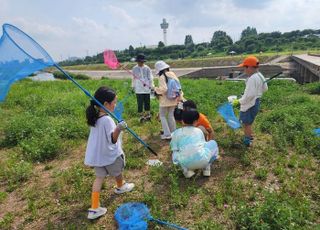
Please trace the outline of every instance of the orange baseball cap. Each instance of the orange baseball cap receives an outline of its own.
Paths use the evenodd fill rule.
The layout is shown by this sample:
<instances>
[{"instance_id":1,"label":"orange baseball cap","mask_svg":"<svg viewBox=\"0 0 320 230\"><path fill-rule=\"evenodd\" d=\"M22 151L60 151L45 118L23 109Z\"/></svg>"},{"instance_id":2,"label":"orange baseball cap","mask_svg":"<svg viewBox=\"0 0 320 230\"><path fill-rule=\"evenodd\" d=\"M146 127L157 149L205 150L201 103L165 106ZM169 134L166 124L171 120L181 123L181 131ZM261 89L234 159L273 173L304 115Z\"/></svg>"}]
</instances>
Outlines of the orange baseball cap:
<instances>
[{"instance_id":1,"label":"orange baseball cap","mask_svg":"<svg viewBox=\"0 0 320 230\"><path fill-rule=\"evenodd\" d=\"M249 56L245 58L243 62L243 64L242 62L239 66L238 64L238 67L242 67L246 66L251 67L258 67L259 65L259 60L254 56Z\"/></svg>"}]
</instances>

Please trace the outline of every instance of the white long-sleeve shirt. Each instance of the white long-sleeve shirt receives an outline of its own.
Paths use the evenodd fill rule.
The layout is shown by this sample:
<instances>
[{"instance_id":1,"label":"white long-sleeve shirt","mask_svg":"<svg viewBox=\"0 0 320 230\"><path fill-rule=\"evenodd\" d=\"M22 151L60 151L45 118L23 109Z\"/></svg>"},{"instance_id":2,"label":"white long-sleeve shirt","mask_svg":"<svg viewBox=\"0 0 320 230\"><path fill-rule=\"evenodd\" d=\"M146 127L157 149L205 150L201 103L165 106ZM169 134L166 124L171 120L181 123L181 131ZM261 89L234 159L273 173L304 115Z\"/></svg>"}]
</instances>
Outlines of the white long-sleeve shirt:
<instances>
[{"instance_id":1,"label":"white long-sleeve shirt","mask_svg":"<svg viewBox=\"0 0 320 230\"><path fill-rule=\"evenodd\" d=\"M132 81L132 87L133 87L136 94L150 94L151 90L154 86L153 77L151 70L147 65L142 65L144 66L140 67L137 65L133 67L132 72L133 76Z\"/></svg>"},{"instance_id":2,"label":"white long-sleeve shirt","mask_svg":"<svg viewBox=\"0 0 320 230\"><path fill-rule=\"evenodd\" d=\"M268 86L264 77L260 72L256 72L247 79L246 80L246 87L243 96L239 99L240 105L240 111L245 112L250 108L255 105L255 103L256 99L261 97L263 93L267 91L268 90Z\"/></svg>"}]
</instances>

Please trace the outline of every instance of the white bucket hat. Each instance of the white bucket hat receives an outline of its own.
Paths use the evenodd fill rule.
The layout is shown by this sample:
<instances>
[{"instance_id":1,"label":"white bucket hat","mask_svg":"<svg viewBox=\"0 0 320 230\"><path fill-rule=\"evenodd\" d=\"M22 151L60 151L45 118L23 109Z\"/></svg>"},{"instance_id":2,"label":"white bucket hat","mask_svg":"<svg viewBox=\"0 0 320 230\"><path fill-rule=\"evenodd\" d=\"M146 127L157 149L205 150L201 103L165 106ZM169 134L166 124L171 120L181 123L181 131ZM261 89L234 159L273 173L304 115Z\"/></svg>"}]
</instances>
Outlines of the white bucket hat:
<instances>
[{"instance_id":1,"label":"white bucket hat","mask_svg":"<svg viewBox=\"0 0 320 230\"><path fill-rule=\"evenodd\" d=\"M170 66L163 61L157 61L155 64L156 75L157 74L159 74L159 72L165 69L170 68Z\"/></svg>"}]
</instances>

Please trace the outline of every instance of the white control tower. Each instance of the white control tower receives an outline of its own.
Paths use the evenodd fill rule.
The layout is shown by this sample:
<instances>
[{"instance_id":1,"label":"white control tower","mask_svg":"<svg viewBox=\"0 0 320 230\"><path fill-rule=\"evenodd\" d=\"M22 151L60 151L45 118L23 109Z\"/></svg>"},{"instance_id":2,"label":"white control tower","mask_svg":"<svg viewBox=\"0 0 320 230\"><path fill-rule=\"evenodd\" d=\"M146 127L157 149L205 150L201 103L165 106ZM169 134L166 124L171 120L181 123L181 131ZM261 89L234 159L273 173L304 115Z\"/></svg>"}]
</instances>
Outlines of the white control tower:
<instances>
[{"instance_id":1,"label":"white control tower","mask_svg":"<svg viewBox=\"0 0 320 230\"><path fill-rule=\"evenodd\" d=\"M167 23L165 17L160 25L161 27L162 30L163 28L163 36L164 44L167 45L167 39L166 37L167 31L169 24Z\"/></svg>"}]
</instances>

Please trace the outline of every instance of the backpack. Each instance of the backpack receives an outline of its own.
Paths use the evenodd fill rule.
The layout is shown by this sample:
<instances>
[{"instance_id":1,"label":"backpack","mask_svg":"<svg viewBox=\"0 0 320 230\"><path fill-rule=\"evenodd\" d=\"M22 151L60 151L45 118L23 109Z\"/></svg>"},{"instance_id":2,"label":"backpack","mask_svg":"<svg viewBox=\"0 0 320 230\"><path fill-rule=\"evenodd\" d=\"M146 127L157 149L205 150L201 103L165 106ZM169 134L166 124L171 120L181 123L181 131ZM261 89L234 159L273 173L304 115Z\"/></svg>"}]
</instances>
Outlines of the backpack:
<instances>
[{"instance_id":1,"label":"backpack","mask_svg":"<svg viewBox=\"0 0 320 230\"><path fill-rule=\"evenodd\" d=\"M167 86L167 98L170 99L175 99L179 97L180 97L181 93L181 86L179 81L175 79L168 77L165 74Z\"/></svg>"}]
</instances>

